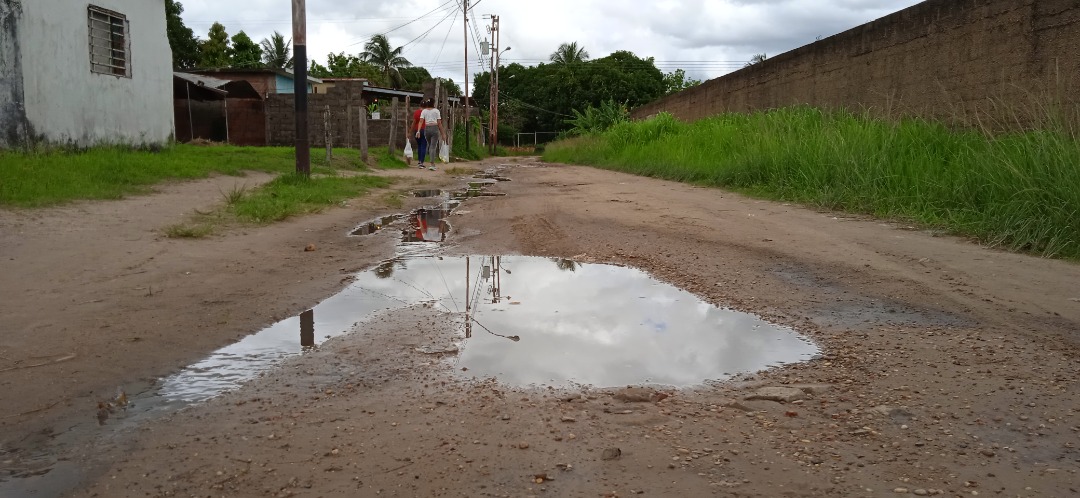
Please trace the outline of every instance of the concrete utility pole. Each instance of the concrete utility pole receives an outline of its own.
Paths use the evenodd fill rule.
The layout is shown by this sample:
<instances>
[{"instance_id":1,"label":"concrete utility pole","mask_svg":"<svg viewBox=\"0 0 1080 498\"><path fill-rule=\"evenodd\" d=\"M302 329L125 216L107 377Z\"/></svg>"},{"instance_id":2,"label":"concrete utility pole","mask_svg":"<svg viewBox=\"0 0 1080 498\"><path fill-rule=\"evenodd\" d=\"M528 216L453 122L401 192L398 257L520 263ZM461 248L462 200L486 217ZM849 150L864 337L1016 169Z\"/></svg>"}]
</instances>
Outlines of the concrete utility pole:
<instances>
[{"instance_id":1,"label":"concrete utility pole","mask_svg":"<svg viewBox=\"0 0 1080 498\"><path fill-rule=\"evenodd\" d=\"M296 172L306 176L310 176L310 151L308 131L307 59L306 46L306 7L305 0L292 0L292 13L294 56L294 77L295 141Z\"/></svg>"},{"instance_id":2,"label":"concrete utility pole","mask_svg":"<svg viewBox=\"0 0 1080 498\"><path fill-rule=\"evenodd\" d=\"M464 113L465 125L464 123L465 147L468 151L470 142L469 131L469 98L468 85L469 81L468 64L468 22L469 0L463 0L464 28L465 77L464 86Z\"/></svg>"}]
</instances>

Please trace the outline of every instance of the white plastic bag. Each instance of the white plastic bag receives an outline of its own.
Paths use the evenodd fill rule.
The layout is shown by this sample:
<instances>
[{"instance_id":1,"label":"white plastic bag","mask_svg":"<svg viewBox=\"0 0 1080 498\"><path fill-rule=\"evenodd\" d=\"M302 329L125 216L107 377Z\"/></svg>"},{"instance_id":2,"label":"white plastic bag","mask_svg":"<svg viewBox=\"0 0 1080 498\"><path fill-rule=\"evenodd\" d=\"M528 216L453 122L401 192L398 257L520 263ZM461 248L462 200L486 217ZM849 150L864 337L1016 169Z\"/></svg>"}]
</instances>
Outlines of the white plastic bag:
<instances>
[{"instance_id":1,"label":"white plastic bag","mask_svg":"<svg viewBox=\"0 0 1080 498\"><path fill-rule=\"evenodd\" d=\"M404 150L404 157L407 159L412 159L413 157L413 150L411 146L411 141L407 139L406 144Z\"/></svg>"},{"instance_id":2,"label":"white plastic bag","mask_svg":"<svg viewBox=\"0 0 1080 498\"><path fill-rule=\"evenodd\" d=\"M444 141L440 141L439 156L441 160L445 163L450 163L450 155L449 148L448 144Z\"/></svg>"}]
</instances>

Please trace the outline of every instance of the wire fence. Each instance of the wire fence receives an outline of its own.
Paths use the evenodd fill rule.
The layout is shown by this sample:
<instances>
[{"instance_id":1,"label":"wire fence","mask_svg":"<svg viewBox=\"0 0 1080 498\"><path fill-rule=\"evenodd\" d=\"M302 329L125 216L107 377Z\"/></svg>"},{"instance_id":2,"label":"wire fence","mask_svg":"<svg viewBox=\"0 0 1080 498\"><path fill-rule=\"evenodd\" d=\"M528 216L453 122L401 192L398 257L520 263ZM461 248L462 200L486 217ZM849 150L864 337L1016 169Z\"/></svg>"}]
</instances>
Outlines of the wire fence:
<instances>
[{"instance_id":1,"label":"wire fence","mask_svg":"<svg viewBox=\"0 0 1080 498\"><path fill-rule=\"evenodd\" d=\"M553 141L557 138L557 132L534 132L530 133L517 133L515 137L515 147L519 147L531 145L535 146Z\"/></svg>"}]
</instances>

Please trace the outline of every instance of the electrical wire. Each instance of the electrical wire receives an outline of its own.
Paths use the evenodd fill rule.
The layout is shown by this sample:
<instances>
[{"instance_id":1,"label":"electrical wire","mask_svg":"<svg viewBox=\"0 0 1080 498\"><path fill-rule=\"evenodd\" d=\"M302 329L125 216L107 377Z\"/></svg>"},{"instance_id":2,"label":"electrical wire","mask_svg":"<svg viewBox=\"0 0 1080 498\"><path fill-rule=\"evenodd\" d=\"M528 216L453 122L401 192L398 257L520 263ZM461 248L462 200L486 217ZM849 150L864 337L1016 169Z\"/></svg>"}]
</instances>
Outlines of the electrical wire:
<instances>
[{"instance_id":1,"label":"electrical wire","mask_svg":"<svg viewBox=\"0 0 1080 498\"><path fill-rule=\"evenodd\" d=\"M414 23L439 11L451 3L458 0L448 0L431 11L430 11L403 24L381 33L376 33L384 36ZM348 47L369 41L371 37L376 36L374 35L368 37L345 45Z\"/></svg>"}]
</instances>

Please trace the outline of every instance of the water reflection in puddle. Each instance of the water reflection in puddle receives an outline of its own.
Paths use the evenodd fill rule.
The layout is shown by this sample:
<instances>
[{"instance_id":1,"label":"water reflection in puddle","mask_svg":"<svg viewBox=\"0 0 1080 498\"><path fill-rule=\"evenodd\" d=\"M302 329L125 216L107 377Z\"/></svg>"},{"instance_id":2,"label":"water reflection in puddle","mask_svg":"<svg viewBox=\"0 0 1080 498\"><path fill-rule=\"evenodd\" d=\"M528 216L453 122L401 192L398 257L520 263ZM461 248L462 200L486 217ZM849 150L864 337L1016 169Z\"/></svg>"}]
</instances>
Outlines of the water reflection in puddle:
<instances>
[{"instance_id":1,"label":"water reflection in puddle","mask_svg":"<svg viewBox=\"0 0 1080 498\"><path fill-rule=\"evenodd\" d=\"M472 319L463 334L457 366L466 368L469 376L493 377L512 385L551 385L590 384L603 387L642 383L687 386L811 358L818 350L811 342L789 329L772 325L754 316L713 306L687 292L658 281L638 269L523 256L496 257L447 258L427 257L394 259L360 274L349 287L299 317L289 318L220 351L165 381L161 394L170 399L192 401L208 398L237 386L287 357L317 346L322 340L342 334L379 313L424 303L464 316L468 306Z\"/></svg>"}]
</instances>

